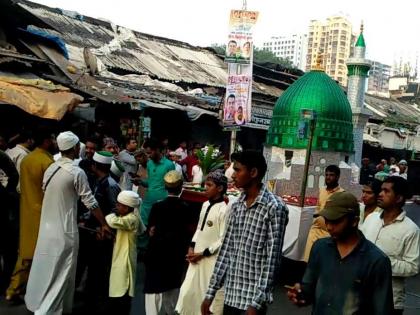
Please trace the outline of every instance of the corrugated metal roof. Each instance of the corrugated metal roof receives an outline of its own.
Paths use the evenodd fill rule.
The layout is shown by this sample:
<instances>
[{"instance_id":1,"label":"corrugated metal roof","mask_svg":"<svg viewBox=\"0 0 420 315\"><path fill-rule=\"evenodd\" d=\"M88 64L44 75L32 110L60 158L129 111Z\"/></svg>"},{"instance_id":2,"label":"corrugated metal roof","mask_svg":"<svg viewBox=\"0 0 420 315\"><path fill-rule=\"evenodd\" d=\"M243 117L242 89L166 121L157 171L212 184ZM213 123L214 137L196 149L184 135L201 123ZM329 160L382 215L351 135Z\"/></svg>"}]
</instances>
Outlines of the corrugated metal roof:
<instances>
[{"instance_id":1,"label":"corrugated metal roof","mask_svg":"<svg viewBox=\"0 0 420 315\"><path fill-rule=\"evenodd\" d=\"M365 99L365 103L368 104L370 109L373 108L373 118L380 120L386 119L416 124L420 124L420 109L417 107L410 104L400 102L396 100L379 97L366 94Z\"/></svg>"},{"instance_id":2,"label":"corrugated metal roof","mask_svg":"<svg viewBox=\"0 0 420 315\"><path fill-rule=\"evenodd\" d=\"M0 56L4 57L8 57L10 58L23 60L27 61L34 62L46 63L46 61L33 56L20 53L21 52L14 51L7 49L0 48Z\"/></svg>"},{"instance_id":3,"label":"corrugated metal roof","mask_svg":"<svg viewBox=\"0 0 420 315\"><path fill-rule=\"evenodd\" d=\"M147 74L157 78L172 81L179 81L221 87L225 86L227 78L226 66L222 60L208 50L192 46L185 43L156 37L131 31L126 29L120 29L130 35L121 42L121 48L114 51L107 55L101 55L97 54L100 59L107 67L119 69L134 73ZM45 7L25 1L18 4L23 8L50 25L52 29L42 29L49 33L60 36L68 44L80 47L100 48L110 44L113 39L121 37L121 33L114 32L111 23L89 18L78 19L64 15L59 10Z\"/></svg>"},{"instance_id":4,"label":"corrugated metal roof","mask_svg":"<svg viewBox=\"0 0 420 315\"><path fill-rule=\"evenodd\" d=\"M146 100L157 103L164 104L176 104L182 106L196 106L204 109L217 110L219 106L211 105L206 101L200 98L173 91L160 89L158 88L130 82L120 80L101 77L95 77L99 80L104 83L109 87L121 94L136 100Z\"/></svg>"},{"instance_id":5,"label":"corrugated metal roof","mask_svg":"<svg viewBox=\"0 0 420 315\"><path fill-rule=\"evenodd\" d=\"M145 34L119 27L109 22L77 14L70 17L60 9L51 8L24 0L20 0L19 5L51 27L41 29L56 36L60 36L67 44L71 62L76 61L79 65L83 65L83 54L80 49L87 46L109 70L121 70L126 73L145 74L153 78L177 83L182 82L224 88L227 81L227 65L215 54L209 50L193 46L187 43ZM271 69L262 71L276 79L271 81L271 77L254 82L253 92L276 97L296 79L294 75ZM260 73L264 67L256 66Z\"/></svg>"}]
</instances>

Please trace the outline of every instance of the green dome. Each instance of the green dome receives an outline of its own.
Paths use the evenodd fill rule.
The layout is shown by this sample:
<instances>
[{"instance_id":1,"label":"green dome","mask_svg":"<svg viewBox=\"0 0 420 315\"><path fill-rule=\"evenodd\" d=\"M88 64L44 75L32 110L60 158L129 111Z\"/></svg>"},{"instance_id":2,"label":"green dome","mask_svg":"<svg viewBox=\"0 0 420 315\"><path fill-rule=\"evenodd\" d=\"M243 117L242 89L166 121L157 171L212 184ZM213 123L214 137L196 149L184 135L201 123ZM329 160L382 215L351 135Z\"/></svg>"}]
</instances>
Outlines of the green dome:
<instances>
[{"instance_id":1,"label":"green dome","mask_svg":"<svg viewBox=\"0 0 420 315\"><path fill-rule=\"evenodd\" d=\"M271 123L267 135L267 144L283 148L305 149L307 145L307 139L300 140L297 135L301 111L303 109L311 109L316 111L317 117L312 149L324 151L353 152L354 145L353 140L352 110L346 96L338 84L322 71L312 71L307 73L289 87L278 99L275 106Z\"/></svg>"}]
</instances>

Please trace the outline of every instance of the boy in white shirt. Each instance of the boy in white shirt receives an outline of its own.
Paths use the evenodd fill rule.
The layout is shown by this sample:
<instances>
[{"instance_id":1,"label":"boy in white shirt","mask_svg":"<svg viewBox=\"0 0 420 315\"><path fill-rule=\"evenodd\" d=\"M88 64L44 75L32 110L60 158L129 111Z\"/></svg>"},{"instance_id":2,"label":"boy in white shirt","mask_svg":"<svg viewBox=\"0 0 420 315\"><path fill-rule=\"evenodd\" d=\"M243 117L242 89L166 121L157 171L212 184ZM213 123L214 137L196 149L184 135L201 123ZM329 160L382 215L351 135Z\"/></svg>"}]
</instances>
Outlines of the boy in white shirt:
<instances>
[{"instance_id":1,"label":"boy in white shirt","mask_svg":"<svg viewBox=\"0 0 420 315\"><path fill-rule=\"evenodd\" d=\"M139 228L142 229L138 213L138 209L140 205L140 199L137 193L130 191L123 191L118 195L116 207L117 209L117 214L112 213L106 216L106 221L110 227L117 230L113 251L112 264L110 278L109 295L112 299L113 314L130 314L131 299L134 295L136 274L137 255L136 238Z\"/></svg>"}]
</instances>

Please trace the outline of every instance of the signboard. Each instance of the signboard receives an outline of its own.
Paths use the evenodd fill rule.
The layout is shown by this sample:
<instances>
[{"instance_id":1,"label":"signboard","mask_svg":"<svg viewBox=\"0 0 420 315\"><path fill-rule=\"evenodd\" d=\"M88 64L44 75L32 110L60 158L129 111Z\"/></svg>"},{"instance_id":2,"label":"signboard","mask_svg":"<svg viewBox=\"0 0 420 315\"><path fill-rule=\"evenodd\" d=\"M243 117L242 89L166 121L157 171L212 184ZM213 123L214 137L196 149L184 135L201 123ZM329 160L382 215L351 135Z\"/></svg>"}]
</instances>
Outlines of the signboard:
<instances>
[{"instance_id":1,"label":"signboard","mask_svg":"<svg viewBox=\"0 0 420 315\"><path fill-rule=\"evenodd\" d=\"M250 121L251 115L251 103L252 81L252 70L251 66L243 66L241 74L232 73L229 71L224 105L223 116L223 123L226 125L236 125L240 126Z\"/></svg>"},{"instance_id":2,"label":"signboard","mask_svg":"<svg viewBox=\"0 0 420 315\"><path fill-rule=\"evenodd\" d=\"M316 112L314 110L310 109L302 109L300 113L301 119L303 119L312 120L316 118Z\"/></svg>"},{"instance_id":3,"label":"signboard","mask_svg":"<svg viewBox=\"0 0 420 315\"><path fill-rule=\"evenodd\" d=\"M254 104L251 109L251 118L250 122L245 125L245 127L256 129L267 130L269 129L273 113L273 108L265 107L257 105Z\"/></svg>"},{"instance_id":4,"label":"signboard","mask_svg":"<svg viewBox=\"0 0 420 315\"><path fill-rule=\"evenodd\" d=\"M298 126L297 136L299 140L302 140L307 139L308 135L308 124L307 120L300 120Z\"/></svg>"},{"instance_id":5,"label":"signboard","mask_svg":"<svg viewBox=\"0 0 420 315\"><path fill-rule=\"evenodd\" d=\"M253 47L253 28L258 18L259 13L255 11L235 10L231 10L230 17L228 42L226 46L225 62L232 63L240 63L249 64L252 59Z\"/></svg>"},{"instance_id":6,"label":"signboard","mask_svg":"<svg viewBox=\"0 0 420 315\"><path fill-rule=\"evenodd\" d=\"M300 113L300 120L298 125L297 134L298 139L301 140L307 139L309 136L309 121L312 121L316 119L316 111L315 111L311 109L302 109Z\"/></svg>"},{"instance_id":7,"label":"signboard","mask_svg":"<svg viewBox=\"0 0 420 315\"><path fill-rule=\"evenodd\" d=\"M240 127L236 126L224 126L223 129L223 131L231 131L229 132L234 131L240 131Z\"/></svg>"},{"instance_id":8,"label":"signboard","mask_svg":"<svg viewBox=\"0 0 420 315\"><path fill-rule=\"evenodd\" d=\"M145 138L150 138L151 132L151 118L149 117L142 117L141 115L140 119L141 137L139 140L140 144Z\"/></svg>"},{"instance_id":9,"label":"signboard","mask_svg":"<svg viewBox=\"0 0 420 315\"><path fill-rule=\"evenodd\" d=\"M143 129L142 131L145 133L150 133L151 131L151 118L149 117L141 117L142 121L142 125Z\"/></svg>"}]
</instances>

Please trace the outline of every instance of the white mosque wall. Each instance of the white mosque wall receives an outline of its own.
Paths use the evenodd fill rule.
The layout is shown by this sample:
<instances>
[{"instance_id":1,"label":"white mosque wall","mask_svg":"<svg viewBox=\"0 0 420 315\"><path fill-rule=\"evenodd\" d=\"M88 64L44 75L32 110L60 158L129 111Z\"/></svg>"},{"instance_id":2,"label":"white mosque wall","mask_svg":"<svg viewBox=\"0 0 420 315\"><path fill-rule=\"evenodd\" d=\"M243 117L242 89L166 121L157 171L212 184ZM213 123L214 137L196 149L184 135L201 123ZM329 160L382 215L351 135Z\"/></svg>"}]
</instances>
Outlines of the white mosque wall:
<instances>
[{"instance_id":1,"label":"white mosque wall","mask_svg":"<svg viewBox=\"0 0 420 315\"><path fill-rule=\"evenodd\" d=\"M270 146L265 146L264 151L267 161L268 167L266 180L276 180L276 193L281 196L286 195L299 196L304 172L304 165L306 154L306 150L281 148ZM313 151L311 155L308 173L308 178L306 192L306 197L318 197L319 191L325 184L325 168L329 165L334 164L339 166L341 172L340 185L347 190L360 197L361 189L358 183L358 178L359 170L357 166L349 164L350 157L349 153L321 151Z\"/></svg>"}]
</instances>

